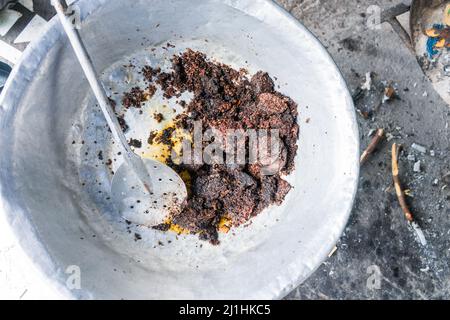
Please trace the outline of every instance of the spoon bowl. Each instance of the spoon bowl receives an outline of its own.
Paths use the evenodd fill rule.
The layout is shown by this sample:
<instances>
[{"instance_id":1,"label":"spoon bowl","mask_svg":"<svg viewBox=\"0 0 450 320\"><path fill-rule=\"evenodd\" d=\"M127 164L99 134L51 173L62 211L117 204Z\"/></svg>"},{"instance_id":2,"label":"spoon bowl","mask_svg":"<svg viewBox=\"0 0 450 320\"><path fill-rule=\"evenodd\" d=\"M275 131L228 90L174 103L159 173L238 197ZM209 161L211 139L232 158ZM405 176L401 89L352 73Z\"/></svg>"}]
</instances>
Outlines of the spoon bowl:
<instances>
[{"instance_id":1,"label":"spoon bowl","mask_svg":"<svg viewBox=\"0 0 450 320\"><path fill-rule=\"evenodd\" d=\"M113 178L111 190L112 198L118 211L128 221L140 225L151 227L159 225L168 219L170 215L180 209L183 202L187 197L187 192L185 184L179 175L169 167L157 161L148 159L143 159L146 170L152 178L153 185L150 192L144 188L138 177L135 174L132 167L126 162L120 166Z\"/></svg>"}]
</instances>

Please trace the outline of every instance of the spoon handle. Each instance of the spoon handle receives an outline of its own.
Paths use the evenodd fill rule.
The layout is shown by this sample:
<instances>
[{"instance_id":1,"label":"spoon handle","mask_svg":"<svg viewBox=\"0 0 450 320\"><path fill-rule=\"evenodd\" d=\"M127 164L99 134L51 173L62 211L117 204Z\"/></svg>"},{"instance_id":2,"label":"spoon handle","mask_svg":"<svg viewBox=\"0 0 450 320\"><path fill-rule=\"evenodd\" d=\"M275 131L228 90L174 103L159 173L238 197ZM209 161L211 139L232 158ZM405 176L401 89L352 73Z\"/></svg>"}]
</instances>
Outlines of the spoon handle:
<instances>
[{"instance_id":1,"label":"spoon handle","mask_svg":"<svg viewBox=\"0 0 450 320\"><path fill-rule=\"evenodd\" d=\"M64 30L73 48L79 62L90 85L101 109L105 117L114 139L123 150L127 164L131 166L133 170L149 192L151 192L152 187L150 178L141 158L134 153L131 149L110 104L108 98L104 89L98 78L97 74L93 66L92 61L74 25L66 16L64 12L64 9L60 0L51 0L51 3L54 7L60 20Z\"/></svg>"},{"instance_id":2,"label":"spoon handle","mask_svg":"<svg viewBox=\"0 0 450 320\"><path fill-rule=\"evenodd\" d=\"M115 140L120 143L124 151L131 152L131 150L127 142L127 140L121 129L120 125L108 100L107 96L103 87L99 80L91 60L79 35L74 26L67 18L60 0L51 0L52 5L54 6L65 32L67 35L82 68L103 113L111 130Z\"/></svg>"}]
</instances>

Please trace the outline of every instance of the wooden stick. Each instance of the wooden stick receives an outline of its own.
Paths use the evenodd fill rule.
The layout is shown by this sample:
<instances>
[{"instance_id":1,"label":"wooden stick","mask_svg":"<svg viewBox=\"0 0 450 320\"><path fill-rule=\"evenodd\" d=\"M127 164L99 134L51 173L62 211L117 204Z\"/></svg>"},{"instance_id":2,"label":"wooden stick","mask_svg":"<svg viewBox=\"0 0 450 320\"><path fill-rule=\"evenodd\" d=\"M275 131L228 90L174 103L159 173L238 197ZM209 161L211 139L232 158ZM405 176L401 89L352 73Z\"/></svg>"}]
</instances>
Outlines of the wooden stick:
<instances>
[{"instance_id":1,"label":"wooden stick","mask_svg":"<svg viewBox=\"0 0 450 320\"><path fill-rule=\"evenodd\" d=\"M406 218L412 228L415 232L419 241L423 246L427 246L427 241L423 232L419 225L415 220L406 202L405 194L402 188L399 176L398 159L398 154L401 146L398 146L394 143L392 146L392 172L394 183L395 188L399 203Z\"/></svg>"},{"instance_id":2,"label":"wooden stick","mask_svg":"<svg viewBox=\"0 0 450 320\"><path fill-rule=\"evenodd\" d=\"M398 153L400 148L395 142L392 146L392 176L393 174L394 185L398 199L400 205L407 220L412 223L414 220L413 216L406 202L405 195L403 190L401 184L399 176L398 159Z\"/></svg>"},{"instance_id":3,"label":"wooden stick","mask_svg":"<svg viewBox=\"0 0 450 320\"><path fill-rule=\"evenodd\" d=\"M360 161L361 166L363 164L367 161L369 157L373 152L384 137L384 129L378 129L374 137L367 148L363 153L361 156Z\"/></svg>"}]
</instances>

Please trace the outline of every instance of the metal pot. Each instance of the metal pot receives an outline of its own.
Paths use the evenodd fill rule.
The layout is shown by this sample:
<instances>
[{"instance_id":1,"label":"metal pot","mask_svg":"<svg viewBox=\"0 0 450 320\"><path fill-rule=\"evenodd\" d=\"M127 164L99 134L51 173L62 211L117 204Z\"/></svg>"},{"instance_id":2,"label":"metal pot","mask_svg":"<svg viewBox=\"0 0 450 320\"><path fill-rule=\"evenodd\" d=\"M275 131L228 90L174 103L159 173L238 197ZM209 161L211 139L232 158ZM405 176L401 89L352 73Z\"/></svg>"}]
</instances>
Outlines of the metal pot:
<instances>
[{"instance_id":1,"label":"metal pot","mask_svg":"<svg viewBox=\"0 0 450 320\"><path fill-rule=\"evenodd\" d=\"M42 36L28 47L19 64L15 67L0 99L0 216L2 228L12 233L29 258L17 269L38 268L48 286L56 289L58 295L73 298L227 299L256 298L268 299L281 298L307 278L325 259L337 241L348 219L356 190L359 167L359 139L352 100L342 76L326 51L311 33L270 0L143 0L131 2L98 0L81 0L76 3L81 20L81 33L98 69L103 71L107 81L110 68L150 46L161 46L169 41L177 44L177 48L193 47L232 65L241 66L248 60L251 72L262 69L277 77L281 90L299 103L301 135L295 173L288 177L294 188L282 206L271 208L254 219L251 224L222 237L220 247L200 242L196 236L141 230L143 240L137 241L128 234L126 226L104 199L110 182L107 170L93 166L84 156L86 147L95 152L94 139L106 148L108 141L100 116L95 117L89 88L58 21L53 19ZM103 196L81 184L96 181L102 181ZM29 286L36 280L28 276ZM168 59L167 54L156 59Z\"/></svg>"}]
</instances>

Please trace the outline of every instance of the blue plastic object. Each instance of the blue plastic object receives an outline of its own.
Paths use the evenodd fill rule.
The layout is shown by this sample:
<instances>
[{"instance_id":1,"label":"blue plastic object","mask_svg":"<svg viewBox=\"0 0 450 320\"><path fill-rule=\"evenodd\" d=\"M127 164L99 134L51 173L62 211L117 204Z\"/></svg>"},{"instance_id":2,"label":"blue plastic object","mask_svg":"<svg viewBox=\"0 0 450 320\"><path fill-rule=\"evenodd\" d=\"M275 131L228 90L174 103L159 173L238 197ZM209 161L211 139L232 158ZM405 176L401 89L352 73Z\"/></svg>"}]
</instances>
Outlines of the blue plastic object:
<instances>
[{"instance_id":1,"label":"blue plastic object","mask_svg":"<svg viewBox=\"0 0 450 320\"><path fill-rule=\"evenodd\" d=\"M11 71L12 69L8 64L1 62L0 63L0 92L1 92Z\"/></svg>"}]
</instances>

